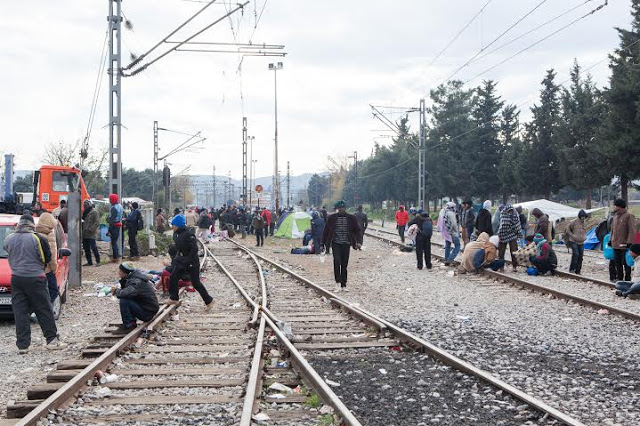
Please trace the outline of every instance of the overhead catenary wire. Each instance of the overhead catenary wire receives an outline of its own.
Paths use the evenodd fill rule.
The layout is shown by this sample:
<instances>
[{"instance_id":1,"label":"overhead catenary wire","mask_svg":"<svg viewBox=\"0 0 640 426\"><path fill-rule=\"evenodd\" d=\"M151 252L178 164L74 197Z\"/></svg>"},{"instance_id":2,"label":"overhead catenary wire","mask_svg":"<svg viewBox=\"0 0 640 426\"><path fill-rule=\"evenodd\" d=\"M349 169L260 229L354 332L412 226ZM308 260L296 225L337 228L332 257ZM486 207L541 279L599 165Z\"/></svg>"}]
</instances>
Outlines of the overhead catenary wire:
<instances>
[{"instance_id":1,"label":"overhead catenary wire","mask_svg":"<svg viewBox=\"0 0 640 426\"><path fill-rule=\"evenodd\" d=\"M434 58L428 65L428 67L431 67L448 49L460 36L478 17L482 14L484 10L493 0L488 0L482 7L467 23L445 46Z\"/></svg>"},{"instance_id":2,"label":"overhead catenary wire","mask_svg":"<svg viewBox=\"0 0 640 426\"><path fill-rule=\"evenodd\" d=\"M102 82L107 60L107 45L109 32L106 30L101 54L96 81L94 88L88 121L84 141L83 147L80 153L81 159L81 163L80 161L81 169L84 165L84 161L88 155L88 145L94 124L96 112L101 90Z\"/></svg>"},{"instance_id":3,"label":"overhead catenary wire","mask_svg":"<svg viewBox=\"0 0 640 426\"><path fill-rule=\"evenodd\" d=\"M589 12L574 20L539 40L515 53L491 67L485 70L471 78L466 81L465 84L485 74L506 63L512 59L527 51L550 38L562 31L574 25L580 21L594 14L602 9L608 5L608 0L605 0L605 2L596 8Z\"/></svg>"},{"instance_id":4,"label":"overhead catenary wire","mask_svg":"<svg viewBox=\"0 0 640 426\"><path fill-rule=\"evenodd\" d=\"M542 0L535 6L505 30L496 37L488 44L482 48L472 57L468 60L461 66L448 76L441 84L447 82L470 64L483 52L507 34L514 28L532 14L539 8L549 0Z\"/></svg>"},{"instance_id":5,"label":"overhead catenary wire","mask_svg":"<svg viewBox=\"0 0 640 426\"><path fill-rule=\"evenodd\" d=\"M571 8L549 20L537 26L515 38L507 42L502 44L491 50L481 55L474 60L475 62L508 46L534 32L552 23L565 16L589 3L595 0L586 0L581 3Z\"/></svg>"}]
</instances>

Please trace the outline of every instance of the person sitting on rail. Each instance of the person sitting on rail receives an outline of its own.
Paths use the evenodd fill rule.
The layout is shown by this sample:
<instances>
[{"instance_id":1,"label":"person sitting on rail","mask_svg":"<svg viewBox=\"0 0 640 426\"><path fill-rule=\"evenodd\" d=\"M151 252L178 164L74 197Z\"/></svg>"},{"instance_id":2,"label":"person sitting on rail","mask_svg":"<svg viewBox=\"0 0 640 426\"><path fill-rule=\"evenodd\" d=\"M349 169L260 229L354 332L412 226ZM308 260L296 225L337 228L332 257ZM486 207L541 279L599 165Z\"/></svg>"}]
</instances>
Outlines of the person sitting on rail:
<instances>
[{"instance_id":1,"label":"person sitting on rail","mask_svg":"<svg viewBox=\"0 0 640 426\"><path fill-rule=\"evenodd\" d=\"M137 320L148 321L152 319L159 309L159 304L153 287L148 279L148 275L142 271L137 270L132 262L125 262L119 265L118 273L119 275L121 288L113 287L112 294L119 299L119 302L122 324L118 327L117 332L126 333L136 328Z\"/></svg>"},{"instance_id":2,"label":"person sitting on rail","mask_svg":"<svg viewBox=\"0 0 640 426\"><path fill-rule=\"evenodd\" d=\"M496 236L489 237L488 233L482 232L475 241L469 243L463 252L461 264L458 268L458 273L463 274L467 273L478 272L485 268L490 268L495 271L504 266L504 260L498 259L498 254L497 250L499 243L499 238Z\"/></svg>"},{"instance_id":3,"label":"person sitting on rail","mask_svg":"<svg viewBox=\"0 0 640 426\"><path fill-rule=\"evenodd\" d=\"M557 256L548 241L544 238L542 234L538 233L534 236L533 240L537 248L537 256L531 256L530 260L539 275L543 275L550 271L553 276L557 267Z\"/></svg>"},{"instance_id":4,"label":"person sitting on rail","mask_svg":"<svg viewBox=\"0 0 640 426\"><path fill-rule=\"evenodd\" d=\"M629 254L634 261L633 272L631 277L631 281L618 281L616 284L617 292L616 290L616 295L627 298L626 297L631 294L636 294L640 293L640 260L637 258L640 254L640 244L632 244L629 248Z\"/></svg>"}]
</instances>

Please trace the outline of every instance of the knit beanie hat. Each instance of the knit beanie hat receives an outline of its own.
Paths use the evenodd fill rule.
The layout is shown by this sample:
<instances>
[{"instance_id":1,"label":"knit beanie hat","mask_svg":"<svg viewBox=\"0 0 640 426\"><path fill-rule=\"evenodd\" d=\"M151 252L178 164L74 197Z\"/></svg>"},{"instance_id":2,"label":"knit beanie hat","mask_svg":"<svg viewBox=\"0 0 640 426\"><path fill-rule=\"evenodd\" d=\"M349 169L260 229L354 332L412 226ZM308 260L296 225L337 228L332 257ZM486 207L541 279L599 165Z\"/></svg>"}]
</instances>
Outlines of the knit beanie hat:
<instances>
[{"instance_id":1,"label":"knit beanie hat","mask_svg":"<svg viewBox=\"0 0 640 426\"><path fill-rule=\"evenodd\" d=\"M346 204L344 200L338 200L334 205L335 208L346 208Z\"/></svg>"},{"instance_id":2,"label":"knit beanie hat","mask_svg":"<svg viewBox=\"0 0 640 426\"><path fill-rule=\"evenodd\" d=\"M30 213L25 213L20 217L19 221L18 226L31 225L35 225L35 223L33 218Z\"/></svg>"},{"instance_id":3,"label":"knit beanie hat","mask_svg":"<svg viewBox=\"0 0 640 426\"><path fill-rule=\"evenodd\" d=\"M587 217L587 213L583 210L580 210L578 214L578 218L585 218Z\"/></svg>"},{"instance_id":4,"label":"knit beanie hat","mask_svg":"<svg viewBox=\"0 0 640 426\"><path fill-rule=\"evenodd\" d=\"M184 216L182 215L176 215L172 220L170 225L177 226L178 228L186 226L186 220Z\"/></svg>"},{"instance_id":5,"label":"knit beanie hat","mask_svg":"<svg viewBox=\"0 0 640 426\"><path fill-rule=\"evenodd\" d=\"M533 239L534 243L538 244L545 240L545 239L542 234L538 233L536 233Z\"/></svg>"},{"instance_id":6,"label":"knit beanie hat","mask_svg":"<svg viewBox=\"0 0 640 426\"><path fill-rule=\"evenodd\" d=\"M135 271L135 267L133 263L131 262L124 262L119 265L119 269L123 272L127 274L131 273L131 272Z\"/></svg>"},{"instance_id":7,"label":"knit beanie hat","mask_svg":"<svg viewBox=\"0 0 640 426\"><path fill-rule=\"evenodd\" d=\"M620 198L615 200L614 205L615 206L622 208L626 208L627 206L627 204L625 200Z\"/></svg>"},{"instance_id":8,"label":"knit beanie hat","mask_svg":"<svg viewBox=\"0 0 640 426\"><path fill-rule=\"evenodd\" d=\"M499 236L495 235L489 238L489 242L493 244L496 247L500 246L499 245Z\"/></svg>"},{"instance_id":9,"label":"knit beanie hat","mask_svg":"<svg viewBox=\"0 0 640 426\"><path fill-rule=\"evenodd\" d=\"M109 200L111 204L117 204L119 200L118 195L116 194L110 194L109 196Z\"/></svg>"},{"instance_id":10,"label":"knit beanie hat","mask_svg":"<svg viewBox=\"0 0 640 426\"><path fill-rule=\"evenodd\" d=\"M640 255L640 244L632 244L629 248L630 251L636 254Z\"/></svg>"}]
</instances>

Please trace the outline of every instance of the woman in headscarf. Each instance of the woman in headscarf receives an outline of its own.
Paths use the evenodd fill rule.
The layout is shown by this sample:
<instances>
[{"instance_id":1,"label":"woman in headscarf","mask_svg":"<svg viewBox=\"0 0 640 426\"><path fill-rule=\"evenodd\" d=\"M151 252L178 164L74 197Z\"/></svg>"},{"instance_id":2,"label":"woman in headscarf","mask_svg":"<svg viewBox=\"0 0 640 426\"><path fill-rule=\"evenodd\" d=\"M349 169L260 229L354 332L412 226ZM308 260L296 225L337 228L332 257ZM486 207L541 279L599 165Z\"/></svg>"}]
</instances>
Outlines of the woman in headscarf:
<instances>
[{"instance_id":1,"label":"woman in headscarf","mask_svg":"<svg viewBox=\"0 0 640 426\"><path fill-rule=\"evenodd\" d=\"M445 241L445 266L449 266L455 259L460 250L460 245L459 228L455 210L457 205L453 202L448 202L440 212L437 224L437 226L441 234ZM451 249L451 244L455 245L453 251Z\"/></svg>"},{"instance_id":2,"label":"woman in headscarf","mask_svg":"<svg viewBox=\"0 0 640 426\"><path fill-rule=\"evenodd\" d=\"M553 276L557 267L557 257L551 246L541 233L537 233L533 240L537 248L537 256L531 256L530 260L540 275L543 275L550 271Z\"/></svg>"},{"instance_id":3,"label":"woman in headscarf","mask_svg":"<svg viewBox=\"0 0 640 426\"><path fill-rule=\"evenodd\" d=\"M484 232L491 236L493 235L493 230L491 220L491 200L487 200L483 203L483 207L478 214L476 218L475 227L478 234L479 235Z\"/></svg>"},{"instance_id":4,"label":"woman in headscarf","mask_svg":"<svg viewBox=\"0 0 640 426\"><path fill-rule=\"evenodd\" d=\"M500 214L500 223L498 231L499 241L499 258L504 260L504 257L507 245L509 245L512 261L513 271L517 271L517 259L514 253L518 250L517 241L521 231L520 220L518 214L511 204L506 204Z\"/></svg>"}]
</instances>

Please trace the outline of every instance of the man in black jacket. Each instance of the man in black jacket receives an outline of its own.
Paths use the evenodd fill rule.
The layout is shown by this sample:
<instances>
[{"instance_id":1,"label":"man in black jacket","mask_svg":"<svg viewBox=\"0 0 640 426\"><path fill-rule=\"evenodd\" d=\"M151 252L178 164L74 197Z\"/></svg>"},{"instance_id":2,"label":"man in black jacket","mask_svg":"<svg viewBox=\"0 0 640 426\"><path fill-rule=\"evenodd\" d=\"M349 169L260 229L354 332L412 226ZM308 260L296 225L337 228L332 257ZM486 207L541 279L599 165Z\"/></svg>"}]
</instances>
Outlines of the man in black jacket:
<instances>
[{"instance_id":1,"label":"man in black jacket","mask_svg":"<svg viewBox=\"0 0 640 426\"><path fill-rule=\"evenodd\" d=\"M322 238L321 245L326 247L330 246L333 252L334 268L334 276L336 283L340 283L340 289L346 292L347 270L351 247L358 250L362 247L359 242L361 231L355 216L346 212L346 204L343 200L336 202L335 207L339 212L329 215L324 230Z\"/></svg>"},{"instance_id":2,"label":"man in black jacket","mask_svg":"<svg viewBox=\"0 0 640 426\"><path fill-rule=\"evenodd\" d=\"M419 270L423 270L423 264L426 264L426 269L432 269L431 254L431 241L433 224L429 214L420 209L417 213L416 217L408 223L407 228L409 228L415 224L418 228L418 232L416 236L416 244L417 266Z\"/></svg>"},{"instance_id":3,"label":"man in black jacket","mask_svg":"<svg viewBox=\"0 0 640 426\"><path fill-rule=\"evenodd\" d=\"M112 292L119 300L122 325L118 327L118 332L128 332L136 328L138 319L145 322L152 319L159 309L159 304L153 287L148 280L148 276L143 272L135 269L134 263L129 262L120 263L118 272L120 279L121 288L113 288Z\"/></svg>"},{"instance_id":4,"label":"man in black jacket","mask_svg":"<svg viewBox=\"0 0 640 426\"><path fill-rule=\"evenodd\" d=\"M137 202L133 202L131 205L132 209L126 219L126 225L130 250L130 260L140 260L139 251L137 241L137 235L138 231L142 229L142 215L139 209L139 206Z\"/></svg>"},{"instance_id":5,"label":"man in black jacket","mask_svg":"<svg viewBox=\"0 0 640 426\"><path fill-rule=\"evenodd\" d=\"M186 274L189 275L192 286L201 296L206 306L204 312L209 312L213 307L213 300L200 280L200 269L197 242L195 235L188 230L186 226L186 220L184 216L178 215L173 218L171 222L172 228L174 232L173 236L173 240L176 251L176 255L173 259L172 263L173 269L171 274L170 287L169 289L170 297L169 303L178 304L179 300L178 294L180 278Z\"/></svg>"}]
</instances>

